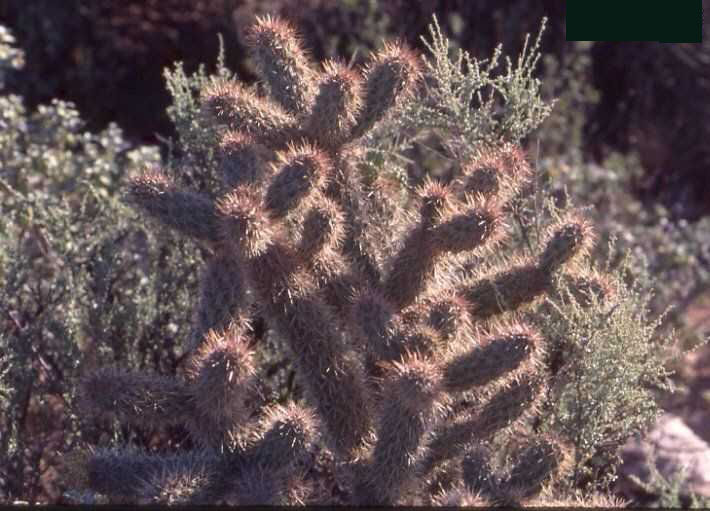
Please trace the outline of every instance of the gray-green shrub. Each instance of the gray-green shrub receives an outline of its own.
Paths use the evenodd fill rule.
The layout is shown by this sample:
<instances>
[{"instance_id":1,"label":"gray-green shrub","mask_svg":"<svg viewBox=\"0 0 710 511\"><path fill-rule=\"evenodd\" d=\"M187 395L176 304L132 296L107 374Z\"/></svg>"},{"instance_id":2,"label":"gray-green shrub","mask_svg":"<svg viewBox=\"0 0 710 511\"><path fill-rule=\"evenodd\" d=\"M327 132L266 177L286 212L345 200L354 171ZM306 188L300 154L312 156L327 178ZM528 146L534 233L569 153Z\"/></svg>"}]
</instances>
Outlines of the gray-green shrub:
<instances>
[{"instance_id":1,"label":"gray-green shrub","mask_svg":"<svg viewBox=\"0 0 710 511\"><path fill-rule=\"evenodd\" d=\"M195 261L200 258L195 248L169 234L158 236L144 229L134 213L121 202L120 181L138 169L161 161L157 147L133 147L114 124L98 134L85 131L79 114L71 104L59 100L27 112L21 98L0 90L0 343L2 383L0 425L0 490L2 501L56 502L64 488L57 479L59 456L80 441L111 442L113 437L135 438L138 431L115 428L113 424L87 425L74 412L74 380L92 367L111 363L172 373L179 354L170 338L185 334L190 315L187 300L195 284ZM21 63L21 55L7 31L0 27L0 77ZM139 444L149 440L138 436Z\"/></svg>"}]
</instances>

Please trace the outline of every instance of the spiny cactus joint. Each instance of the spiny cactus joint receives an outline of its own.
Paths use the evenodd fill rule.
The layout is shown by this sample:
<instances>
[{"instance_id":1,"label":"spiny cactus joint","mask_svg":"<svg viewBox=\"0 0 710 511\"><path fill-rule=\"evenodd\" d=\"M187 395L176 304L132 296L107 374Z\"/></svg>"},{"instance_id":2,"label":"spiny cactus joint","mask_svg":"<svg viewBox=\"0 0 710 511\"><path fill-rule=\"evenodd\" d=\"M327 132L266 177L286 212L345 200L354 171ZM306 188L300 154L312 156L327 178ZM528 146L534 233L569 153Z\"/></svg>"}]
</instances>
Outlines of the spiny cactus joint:
<instances>
[{"instance_id":1,"label":"spiny cactus joint","mask_svg":"<svg viewBox=\"0 0 710 511\"><path fill-rule=\"evenodd\" d=\"M520 450L509 475L493 473L484 446L493 436L506 434L537 413L546 388L542 358L545 340L534 327L521 322L493 324L496 317L522 308L552 292L554 278L591 243L591 230L581 217L563 218L550 232L543 251L474 280L459 278L450 285L438 277L457 256L480 253L506 238L504 207L532 174L520 148L509 145L486 149L478 159L459 162L461 175L449 184L430 179L412 193L414 206L403 239L384 263L373 240L385 246L394 240L369 236L372 221L366 216L371 196L397 201L384 187L367 194L356 163L366 151L366 135L415 91L423 73L418 56L399 42L385 45L362 71L331 60L318 69L310 62L294 29L280 19L258 18L247 39L268 98L229 80L215 81L201 92L203 118L217 128L223 187L213 198L181 189L161 173L152 172L132 180L128 196L145 214L206 246L210 253L196 310L194 333L185 345L190 358L184 377L150 376L103 369L84 382L85 404L94 412L151 427L183 423L199 446L199 451L168 456L100 451L88 454L86 484L101 493L134 497L139 502L258 504L299 504L323 497L313 489L304 472L318 449L336 458L346 503L475 505L528 498L545 484L564 475L566 447L554 436L533 440ZM304 392L304 402L273 406L260 414L249 408L256 370L247 320L254 302L272 334L282 339ZM461 479L429 491L443 468L460 465ZM475 400L462 408L461 395L474 395Z\"/></svg>"}]
</instances>

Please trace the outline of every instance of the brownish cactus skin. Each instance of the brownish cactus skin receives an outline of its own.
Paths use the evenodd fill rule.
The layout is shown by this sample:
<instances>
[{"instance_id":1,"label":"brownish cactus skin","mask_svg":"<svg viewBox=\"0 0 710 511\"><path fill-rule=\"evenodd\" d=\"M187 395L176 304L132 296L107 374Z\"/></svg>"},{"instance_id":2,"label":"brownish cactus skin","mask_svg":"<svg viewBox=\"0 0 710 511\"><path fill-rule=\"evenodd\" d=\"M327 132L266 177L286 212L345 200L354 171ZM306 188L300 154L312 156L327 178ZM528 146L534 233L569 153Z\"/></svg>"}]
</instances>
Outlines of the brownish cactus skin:
<instances>
[{"instance_id":1,"label":"brownish cactus skin","mask_svg":"<svg viewBox=\"0 0 710 511\"><path fill-rule=\"evenodd\" d=\"M196 349L211 329L220 332L227 330L232 324L234 311L246 310L248 302L246 294L246 284L242 269L235 258L224 251L218 251L206 264L200 284L200 295L195 309L193 330L190 341L187 347L189 351Z\"/></svg>"},{"instance_id":2,"label":"brownish cactus skin","mask_svg":"<svg viewBox=\"0 0 710 511\"><path fill-rule=\"evenodd\" d=\"M371 243L367 196L396 197L366 189L356 162L365 153L361 138L414 90L422 72L417 56L399 43L388 43L362 71L331 61L319 70L311 64L292 26L270 17L257 20L247 39L269 95L265 98L233 81L217 80L202 90L202 113L220 135L214 146L222 159L222 188L210 196L183 190L160 172L152 171L130 182L129 197L138 208L167 226L202 243L209 252L191 338L185 342L189 360L182 378L103 369L83 381L82 403L97 416L110 416L149 428L185 423L197 448L194 452L151 456L131 451L94 451L75 457L74 482L111 496L131 497L145 503L303 504L314 482L305 476L314 451L322 448L335 458L349 489L344 503L475 505L521 501L535 495L544 483L564 471L568 451L555 436L531 438L506 476L490 469L486 445L494 437L508 434L538 412L547 385L541 361L546 341L534 329L520 322L490 320L522 308L551 292L555 277L571 281L572 291L602 299L611 292L597 275L568 272L569 262L587 250L593 235L581 217L567 216L551 228L538 257L521 258L475 279L442 282L437 277L453 257L488 249L504 238L504 206L522 187L531 172L520 149L510 144L483 150L474 161L460 162L461 176L447 185L428 179L416 192L417 213L410 212L402 240L374 239L382 245L399 241L388 262L379 261ZM284 341L304 392L304 402L272 407L266 414L250 408L247 397L257 375L248 318L255 301L270 331ZM477 397L473 406L457 407L455 402L463 393ZM368 187L382 186L382 178L368 179Z\"/></svg>"},{"instance_id":3,"label":"brownish cactus skin","mask_svg":"<svg viewBox=\"0 0 710 511\"><path fill-rule=\"evenodd\" d=\"M229 440L224 435L236 424L244 423L249 417L251 410L244 405L248 395L249 387L253 385L254 367L251 351L248 346L249 341L245 333L246 326L244 321L221 336L210 329L204 341L194 353L189 362L187 370L187 377L190 383L190 401L194 410L190 425L192 435L204 445L220 448Z\"/></svg>"},{"instance_id":4,"label":"brownish cactus skin","mask_svg":"<svg viewBox=\"0 0 710 511\"><path fill-rule=\"evenodd\" d=\"M219 235L216 212L213 203L206 197L190 191L181 190L165 175L157 171L150 171L132 181L129 186L128 195L129 201L162 223L200 241L210 243L217 243Z\"/></svg>"},{"instance_id":5,"label":"brownish cactus skin","mask_svg":"<svg viewBox=\"0 0 710 511\"><path fill-rule=\"evenodd\" d=\"M315 74L306 55L295 30L286 22L277 18L267 16L257 20L248 32L247 39L254 61L260 74L269 88L272 98L290 113L297 115L306 113L312 104L315 86Z\"/></svg>"}]
</instances>

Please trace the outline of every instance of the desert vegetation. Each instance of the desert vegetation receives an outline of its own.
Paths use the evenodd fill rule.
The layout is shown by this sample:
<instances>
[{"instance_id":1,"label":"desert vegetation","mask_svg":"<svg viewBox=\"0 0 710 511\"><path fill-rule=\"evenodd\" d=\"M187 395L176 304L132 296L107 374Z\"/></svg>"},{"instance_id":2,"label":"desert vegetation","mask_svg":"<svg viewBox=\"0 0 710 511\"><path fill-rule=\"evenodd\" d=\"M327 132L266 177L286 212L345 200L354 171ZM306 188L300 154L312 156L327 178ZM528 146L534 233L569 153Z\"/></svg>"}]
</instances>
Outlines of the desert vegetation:
<instances>
[{"instance_id":1,"label":"desert vegetation","mask_svg":"<svg viewBox=\"0 0 710 511\"><path fill-rule=\"evenodd\" d=\"M2 404L0 485L8 502L271 505L338 504L482 506L633 506L614 492L622 444L652 427L673 386L671 376L681 350L699 344L698 335L683 327L684 311L705 291L706 244L687 222L671 222L665 209L647 213L627 188L615 186L636 164L618 156L615 172L600 170L580 157L582 129L573 106L592 101L585 86L574 82L570 65L540 54L546 20L512 58L499 47L485 60L454 46L433 17L417 51L401 40L379 40L365 61L347 62L348 55L315 62L293 21L269 14L251 18L243 38L258 83L247 85L226 65L230 47L223 42L214 68L188 72L179 62L164 71L175 137L161 148L131 144L115 124L98 133L85 131L75 106L58 100L29 112L18 95L4 94L0 153L3 202L2 281ZM23 65L23 54L8 31L3 31L0 64L7 73ZM553 83L537 78L542 67L566 66ZM570 86L556 101L547 97L546 87ZM578 45L574 66L586 67L586 48ZM563 139L553 127L570 125L576 136Z\"/></svg>"}]
</instances>

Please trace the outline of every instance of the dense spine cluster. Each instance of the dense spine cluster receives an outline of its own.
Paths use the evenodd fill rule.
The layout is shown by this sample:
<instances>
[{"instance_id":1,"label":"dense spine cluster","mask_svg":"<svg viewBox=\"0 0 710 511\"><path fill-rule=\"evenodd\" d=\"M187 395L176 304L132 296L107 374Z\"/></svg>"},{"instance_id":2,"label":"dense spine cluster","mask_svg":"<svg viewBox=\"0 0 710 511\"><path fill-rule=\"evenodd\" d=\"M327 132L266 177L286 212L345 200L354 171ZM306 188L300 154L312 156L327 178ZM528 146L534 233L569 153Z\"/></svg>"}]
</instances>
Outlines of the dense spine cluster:
<instances>
[{"instance_id":1,"label":"dense spine cluster","mask_svg":"<svg viewBox=\"0 0 710 511\"><path fill-rule=\"evenodd\" d=\"M192 337L184 342L190 362L180 379L105 369L87 377L82 386L84 404L93 413L151 427L185 423L199 450L165 455L96 450L85 459L85 483L97 492L142 502L257 504L294 504L331 498L312 491L302 469L316 444L328 449L348 476L348 503L475 505L526 501L566 471L571 449L553 435L524 437L509 470L503 474L493 469L487 442L509 432L537 413L547 383L544 367L545 338L511 314L551 292L554 278L591 245L592 232L585 220L569 215L551 228L542 251L472 278L451 278L450 261L491 247L505 238L505 204L520 190L531 172L520 149L509 145L481 150L479 158L460 163L460 176L448 183L428 179L412 194L405 232L390 260L381 262L369 232L369 198L356 165L365 135L415 89L421 74L418 58L401 44L386 44L361 72L333 60L316 69L306 55L292 27L278 18L258 19L247 37L268 98L231 81L215 81L201 93L204 119L218 127L223 191L216 199L178 187L157 169L131 181L128 196L143 213L203 244L209 252L197 305ZM305 395L304 403L252 411L249 397L256 379L249 315L255 302L269 330L283 340ZM382 187L375 197L399 203L397 195Z\"/></svg>"}]
</instances>

